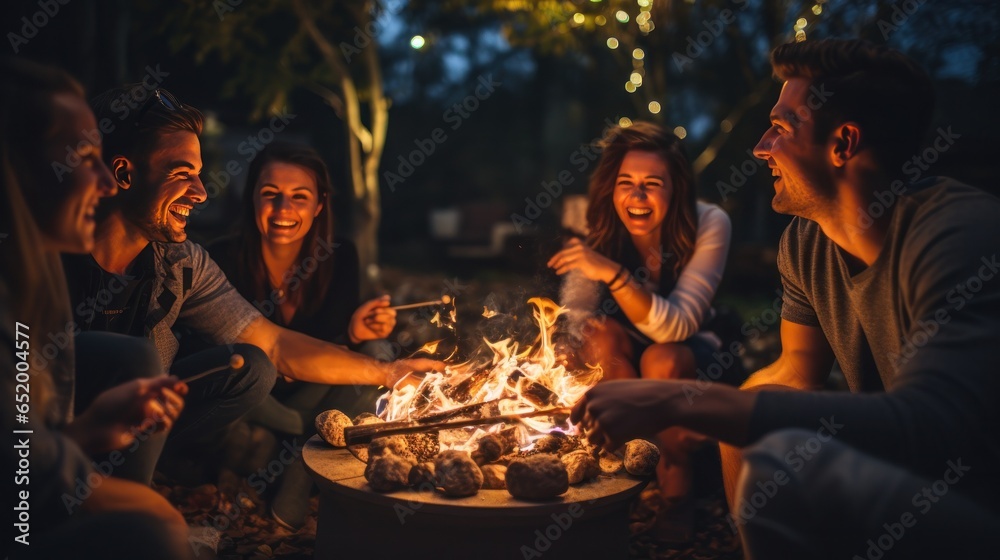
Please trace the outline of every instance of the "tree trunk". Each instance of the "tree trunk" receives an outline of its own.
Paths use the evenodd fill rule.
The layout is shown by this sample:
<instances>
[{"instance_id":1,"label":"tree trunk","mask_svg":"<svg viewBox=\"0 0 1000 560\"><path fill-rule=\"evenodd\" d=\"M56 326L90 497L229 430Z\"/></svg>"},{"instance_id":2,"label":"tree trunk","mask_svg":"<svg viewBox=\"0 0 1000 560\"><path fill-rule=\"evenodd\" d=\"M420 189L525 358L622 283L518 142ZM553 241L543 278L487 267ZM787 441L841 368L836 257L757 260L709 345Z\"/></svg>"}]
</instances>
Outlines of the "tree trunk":
<instances>
[{"instance_id":1,"label":"tree trunk","mask_svg":"<svg viewBox=\"0 0 1000 560\"><path fill-rule=\"evenodd\" d=\"M380 200L378 170L385 143L388 120L388 103L384 96L380 67L375 42L363 49L364 72L368 81L368 109L371 125L368 129L362 121L361 103L353 75L331 42L320 32L301 0L296 0L293 5L301 23L323 56L324 60L338 80L339 93L326 92L327 101L344 121L347 141L352 191L352 238L358 250L363 297L370 295L365 293L378 279L378 230L380 218ZM346 6L359 29L367 29L372 17L373 4L370 0Z\"/></svg>"}]
</instances>

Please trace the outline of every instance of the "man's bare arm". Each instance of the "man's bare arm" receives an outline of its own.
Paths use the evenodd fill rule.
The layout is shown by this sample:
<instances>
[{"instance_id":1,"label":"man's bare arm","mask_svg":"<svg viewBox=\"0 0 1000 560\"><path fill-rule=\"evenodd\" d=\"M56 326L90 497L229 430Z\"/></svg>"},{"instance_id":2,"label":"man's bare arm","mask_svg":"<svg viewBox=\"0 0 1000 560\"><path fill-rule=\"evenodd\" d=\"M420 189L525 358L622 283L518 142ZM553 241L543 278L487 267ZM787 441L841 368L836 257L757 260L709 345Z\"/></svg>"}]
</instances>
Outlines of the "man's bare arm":
<instances>
[{"instance_id":1,"label":"man's bare arm","mask_svg":"<svg viewBox=\"0 0 1000 560\"><path fill-rule=\"evenodd\" d=\"M821 329L781 320L780 326L781 354L775 362L759 370L750 376L740 388L745 389L786 389L815 390L821 388L829 375L834 359L833 351Z\"/></svg>"},{"instance_id":2,"label":"man's bare arm","mask_svg":"<svg viewBox=\"0 0 1000 560\"><path fill-rule=\"evenodd\" d=\"M250 324L239 336L238 341L256 345L264 351L282 374L298 380L324 384L394 385L399 378L411 371L443 370L444 364L428 360L404 360L393 362L381 362L369 357L279 326L262 317Z\"/></svg>"},{"instance_id":3,"label":"man's bare arm","mask_svg":"<svg viewBox=\"0 0 1000 560\"><path fill-rule=\"evenodd\" d=\"M747 430L756 404L757 394L720 384L691 380L630 380L600 383L588 392L584 400L575 407L572 419L594 430L595 443L614 449L632 438L652 435L672 426L681 426L736 446L746 444ZM812 389L820 386L828 374L833 361L833 354L821 329L781 321L782 354L776 362L754 375L744 386L756 389Z\"/></svg>"}]
</instances>

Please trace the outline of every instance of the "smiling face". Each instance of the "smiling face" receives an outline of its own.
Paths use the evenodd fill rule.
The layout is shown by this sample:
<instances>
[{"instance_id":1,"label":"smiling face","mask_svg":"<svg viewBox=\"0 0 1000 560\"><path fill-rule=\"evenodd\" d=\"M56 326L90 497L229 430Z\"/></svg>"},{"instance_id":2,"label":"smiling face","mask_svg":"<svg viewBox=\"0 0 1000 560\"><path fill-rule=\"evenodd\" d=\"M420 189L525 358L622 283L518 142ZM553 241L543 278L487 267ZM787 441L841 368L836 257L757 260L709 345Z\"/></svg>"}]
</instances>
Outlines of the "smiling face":
<instances>
[{"instance_id":1,"label":"smiling face","mask_svg":"<svg viewBox=\"0 0 1000 560\"><path fill-rule=\"evenodd\" d=\"M315 174L305 167L280 161L273 161L264 165L255 187L254 202L256 222L264 243L279 244L300 244L313 225L314 220L320 213L323 207L319 196Z\"/></svg>"},{"instance_id":2,"label":"smiling face","mask_svg":"<svg viewBox=\"0 0 1000 560\"><path fill-rule=\"evenodd\" d=\"M613 199L616 213L633 239L647 239L659 243L661 226L668 210L672 185L666 164L660 156L652 152L634 150L627 152L620 166L614 190Z\"/></svg>"},{"instance_id":3,"label":"smiling face","mask_svg":"<svg viewBox=\"0 0 1000 560\"><path fill-rule=\"evenodd\" d=\"M80 161L57 181L49 169L42 177L52 177L52 185L46 188L47 198L45 207L39 209L39 223L48 249L63 252L83 253L91 251L94 245L95 212L101 198L114 195L116 191L116 186L110 173L101 158L101 144L92 142L96 135L97 124L92 112L83 99L75 95L66 93L53 96L57 125L48 145L47 161L65 161L67 146Z\"/></svg>"},{"instance_id":4,"label":"smiling face","mask_svg":"<svg viewBox=\"0 0 1000 560\"><path fill-rule=\"evenodd\" d=\"M816 215L817 210L823 207L823 202L833 190L831 176L824 155L826 148L824 143L815 141L815 120L811 118L801 119L798 114L811 117L812 111L807 113L810 82L804 78L792 78L785 83L778 100L771 113L772 125L765 133L754 150L755 156L766 161L775 179L772 206L776 212L810 218Z\"/></svg>"},{"instance_id":5,"label":"smiling face","mask_svg":"<svg viewBox=\"0 0 1000 560\"><path fill-rule=\"evenodd\" d=\"M142 175L146 176L145 184L131 185L130 189L139 189L139 201L130 219L144 234L149 241L182 243L187 237L185 229L191 209L208 199L207 193L199 177L202 165L200 145L197 135L192 132L179 131L165 134L159 137L150 154L148 167Z\"/></svg>"}]
</instances>

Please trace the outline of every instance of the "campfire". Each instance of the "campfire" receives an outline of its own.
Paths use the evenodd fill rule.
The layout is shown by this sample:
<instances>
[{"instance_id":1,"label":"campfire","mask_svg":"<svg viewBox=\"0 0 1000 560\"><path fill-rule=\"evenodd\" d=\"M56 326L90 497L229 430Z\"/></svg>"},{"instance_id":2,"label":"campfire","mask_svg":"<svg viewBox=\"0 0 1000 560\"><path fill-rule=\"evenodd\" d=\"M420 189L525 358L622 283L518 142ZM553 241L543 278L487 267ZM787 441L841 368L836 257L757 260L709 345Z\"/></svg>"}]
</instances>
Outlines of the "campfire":
<instances>
[{"instance_id":1,"label":"campfire","mask_svg":"<svg viewBox=\"0 0 1000 560\"><path fill-rule=\"evenodd\" d=\"M565 493L570 484L581 484L625 469L631 475L650 476L660 456L655 446L643 440L630 441L622 453L609 453L591 446L568 419L570 409L602 376L600 365L586 365L572 370L558 360L554 342L559 317L566 311L547 298L528 299L539 332L533 343L523 346L511 338L495 341L483 339L491 357L448 366L444 372L404 377L378 404L379 415L366 413L352 420L336 409L319 414L315 424L324 440L335 447L347 447L356 458L366 463L365 476L372 491L390 492L407 488L434 489L454 498L474 495L481 489L505 489L514 497L527 500L547 500ZM436 351L438 340L421 349L431 354ZM488 320L497 313L485 308L483 316ZM453 306L448 327L454 328L455 311ZM445 324L438 313L433 320Z\"/></svg>"}]
</instances>

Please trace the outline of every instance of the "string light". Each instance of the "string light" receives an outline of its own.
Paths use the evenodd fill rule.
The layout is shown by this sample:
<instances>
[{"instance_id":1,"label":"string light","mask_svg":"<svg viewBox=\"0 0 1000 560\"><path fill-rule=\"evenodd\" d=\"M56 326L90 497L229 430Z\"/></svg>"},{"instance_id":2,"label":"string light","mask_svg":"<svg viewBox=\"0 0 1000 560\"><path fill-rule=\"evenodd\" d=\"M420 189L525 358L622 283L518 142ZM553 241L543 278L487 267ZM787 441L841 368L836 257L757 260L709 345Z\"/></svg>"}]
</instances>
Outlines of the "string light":
<instances>
[{"instance_id":1,"label":"string light","mask_svg":"<svg viewBox=\"0 0 1000 560\"><path fill-rule=\"evenodd\" d=\"M640 7L642 8L646 8L650 6L650 4L649 0L638 0L637 2Z\"/></svg>"},{"instance_id":2,"label":"string light","mask_svg":"<svg viewBox=\"0 0 1000 560\"><path fill-rule=\"evenodd\" d=\"M812 7L812 11L815 15L819 15L821 14L823 9L821 5L817 4Z\"/></svg>"},{"instance_id":3,"label":"string light","mask_svg":"<svg viewBox=\"0 0 1000 560\"><path fill-rule=\"evenodd\" d=\"M637 90L636 86L633 82L629 81L625 83L625 90L629 93L633 93Z\"/></svg>"},{"instance_id":4,"label":"string light","mask_svg":"<svg viewBox=\"0 0 1000 560\"><path fill-rule=\"evenodd\" d=\"M617 49L619 45L619 41L614 37L611 37L607 39L607 45L609 49Z\"/></svg>"},{"instance_id":5,"label":"string light","mask_svg":"<svg viewBox=\"0 0 1000 560\"><path fill-rule=\"evenodd\" d=\"M621 23L627 23L629 20L629 16L624 10L620 10L616 12L616 19Z\"/></svg>"},{"instance_id":6,"label":"string light","mask_svg":"<svg viewBox=\"0 0 1000 560\"><path fill-rule=\"evenodd\" d=\"M805 41L807 37L805 31L800 29L801 30L796 31L795 38L796 42L801 42Z\"/></svg>"},{"instance_id":7,"label":"string light","mask_svg":"<svg viewBox=\"0 0 1000 560\"><path fill-rule=\"evenodd\" d=\"M804 29L808 24L807 20L804 18L799 18L796 23L794 27L796 29Z\"/></svg>"},{"instance_id":8,"label":"string light","mask_svg":"<svg viewBox=\"0 0 1000 560\"><path fill-rule=\"evenodd\" d=\"M674 133L678 138L683 140L687 136L687 132L685 128L682 126L676 126L673 131Z\"/></svg>"},{"instance_id":9,"label":"string light","mask_svg":"<svg viewBox=\"0 0 1000 560\"><path fill-rule=\"evenodd\" d=\"M724 133L728 133L732 131L733 125L731 121L725 118L720 124L720 128Z\"/></svg>"},{"instance_id":10,"label":"string light","mask_svg":"<svg viewBox=\"0 0 1000 560\"><path fill-rule=\"evenodd\" d=\"M618 120L619 125L623 128L627 128L630 127L633 123L631 119L627 117L623 117Z\"/></svg>"},{"instance_id":11,"label":"string light","mask_svg":"<svg viewBox=\"0 0 1000 560\"><path fill-rule=\"evenodd\" d=\"M641 86L643 81L642 75L638 72L633 72L630 76L630 82L636 86Z\"/></svg>"},{"instance_id":12,"label":"string light","mask_svg":"<svg viewBox=\"0 0 1000 560\"><path fill-rule=\"evenodd\" d=\"M584 14L578 12L573 15L572 19L575 24L580 25L584 23L585 22L585 18Z\"/></svg>"},{"instance_id":13,"label":"string light","mask_svg":"<svg viewBox=\"0 0 1000 560\"><path fill-rule=\"evenodd\" d=\"M410 39L410 44L412 48L418 50L424 47L426 43L424 37L420 35L415 35Z\"/></svg>"},{"instance_id":14,"label":"string light","mask_svg":"<svg viewBox=\"0 0 1000 560\"><path fill-rule=\"evenodd\" d=\"M604 26L607 22L607 18L603 15L597 15L594 20L597 25L600 26Z\"/></svg>"},{"instance_id":15,"label":"string light","mask_svg":"<svg viewBox=\"0 0 1000 560\"><path fill-rule=\"evenodd\" d=\"M653 114L657 114L661 111L661 106L659 102L655 101L651 101L648 105L648 110Z\"/></svg>"},{"instance_id":16,"label":"string light","mask_svg":"<svg viewBox=\"0 0 1000 560\"><path fill-rule=\"evenodd\" d=\"M644 53L643 49L639 48L635 48L632 54L634 59L641 60L644 58Z\"/></svg>"}]
</instances>

